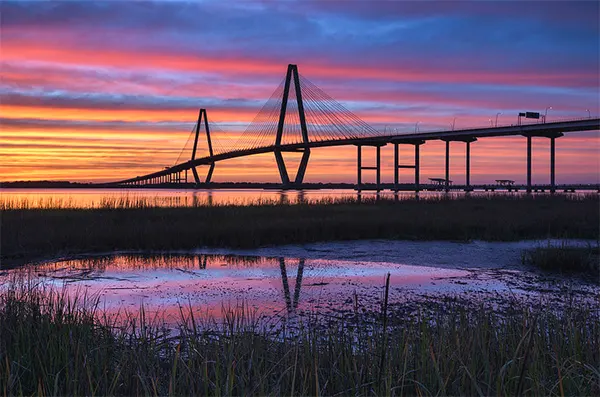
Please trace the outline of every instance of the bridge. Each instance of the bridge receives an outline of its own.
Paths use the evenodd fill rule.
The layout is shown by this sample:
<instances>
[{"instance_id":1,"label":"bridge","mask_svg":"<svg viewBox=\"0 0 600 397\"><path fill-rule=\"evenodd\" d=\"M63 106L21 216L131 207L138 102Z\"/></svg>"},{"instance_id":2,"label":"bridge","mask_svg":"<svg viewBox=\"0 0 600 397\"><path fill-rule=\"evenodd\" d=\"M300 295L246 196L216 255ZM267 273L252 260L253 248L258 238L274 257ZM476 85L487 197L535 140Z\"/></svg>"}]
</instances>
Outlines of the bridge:
<instances>
[{"instance_id":1,"label":"bridge","mask_svg":"<svg viewBox=\"0 0 600 397\"><path fill-rule=\"evenodd\" d=\"M283 188L298 188L302 186L311 151L316 148L353 145L357 147L357 179L355 187L358 191L369 189L380 191L387 188L395 191L404 190L420 191L432 186L420 183L420 146L431 140L441 140L445 142L445 177L442 189L446 191L460 189L468 191L476 188L497 189L501 187L489 185L473 186L470 182L470 145L479 139L504 136L522 136L526 138L527 168L526 185L513 187L513 190L524 189L528 192L546 189L554 193L557 189L570 190L570 186L557 186L555 182L555 156L556 140L566 133L596 130L600 130L600 118L565 120L547 123L542 115L542 123L522 124L520 116L517 125L422 132L418 131L399 133L377 131L329 96L299 73L297 65L289 64L285 78L251 123L235 142L227 142L226 138L214 140L211 133L215 126L209 123L206 109L200 109L197 121L192 132L194 139L190 158L167 168L148 174L111 183L110 186L145 186L161 184L180 184L188 181L188 170L192 173L196 187L211 188L211 182L216 163L231 159L273 152ZM550 139L550 184L538 187L532 185L532 140L535 136ZM465 166L466 184L459 186L451 186L450 177L450 142L466 144ZM381 184L381 148L389 144L394 145L394 184ZM291 181L282 153L286 152L303 153L295 176ZM409 164L399 164L399 145L408 145L414 147L414 157ZM362 160L362 147L374 147L376 151L376 166L364 166ZM414 173L414 184L399 184L399 169L411 169ZM362 179L363 171L375 171L375 184L363 184ZM208 149L207 156L197 157L198 143L201 136ZM198 166L209 165L208 172L202 183L198 173ZM520 115L539 118L539 113L529 113ZM593 185L592 190L600 190L599 186Z\"/></svg>"}]
</instances>

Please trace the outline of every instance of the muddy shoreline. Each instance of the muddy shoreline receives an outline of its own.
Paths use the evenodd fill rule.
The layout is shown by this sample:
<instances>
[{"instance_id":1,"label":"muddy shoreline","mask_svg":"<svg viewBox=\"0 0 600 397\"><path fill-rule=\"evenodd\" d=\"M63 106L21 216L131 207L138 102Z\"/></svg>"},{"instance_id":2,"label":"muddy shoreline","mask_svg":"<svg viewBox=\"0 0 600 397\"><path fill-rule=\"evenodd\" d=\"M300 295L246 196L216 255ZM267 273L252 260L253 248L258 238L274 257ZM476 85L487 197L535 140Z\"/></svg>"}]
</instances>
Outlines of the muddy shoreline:
<instances>
[{"instance_id":1,"label":"muddy shoreline","mask_svg":"<svg viewBox=\"0 0 600 397\"><path fill-rule=\"evenodd\" d=\"M163 252L120 251L101 254L84 254L42 261L19 269L4 270L0 276L6 280L19 271L55 287L82 290L101 297L102 304L111 311L126 309L135 312L143 304L148 313L165 315L167 322L175 323L179 306L191 304L197 311L215 315L224 306L234 306L242 301L259 315L277 317L286 321L317 316L327 319L346 320L359 317L364 321L379 314L385 275L391 273L390 304L390 317L400 319L419 312L452 304L474 309L483 306L499 311L507 311L518 302L520 306L542 309L549 308L560 310L576 302L600 309L600 285L592 279L545 272L521 263L522 252L535 247L560 244L584 247L595 243L591 240L536 240L513 242L426 242L383 240L307 244L245 250L209 248Z\"/></svg>"}]
</instances>

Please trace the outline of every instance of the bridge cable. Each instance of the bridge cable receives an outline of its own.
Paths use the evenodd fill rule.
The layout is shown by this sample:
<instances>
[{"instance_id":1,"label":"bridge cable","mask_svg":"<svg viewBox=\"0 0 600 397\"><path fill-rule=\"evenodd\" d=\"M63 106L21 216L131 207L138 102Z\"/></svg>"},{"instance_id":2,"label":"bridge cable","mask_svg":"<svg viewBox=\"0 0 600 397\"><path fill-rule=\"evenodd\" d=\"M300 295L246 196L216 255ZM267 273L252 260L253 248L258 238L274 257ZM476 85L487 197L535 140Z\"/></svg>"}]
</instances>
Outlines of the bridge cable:
<instances>
[{"instance_id":1,"label":"bridge cable","mask_svg":"<svg viewBox=\"0 0 600 397\"><path fill-rule=\"evenodd\" d=\"M234 146L237 150L246 150L258 147L264 139L273 129L275 115L277 112L277 108L280 107L282 99L281 99L284 87L285 79L283 79L279 86L276 89L241 135L238 139Z\"/></svg>"},{"instance_id":2,"label":"bridge cable","mask_svg":"<svg viewBox=\"0 0 600 397\"><path fill-rule=\"evenodd\" d=\"M181 158L184 153L188 147L188 145L193 136L195 136L195 131L197 123L197 121L192 128L191 132L189 134L185 144L181 150L177 159L173 165L175 165L179 164ZM190 154L190 159L191 157L191 152Z\"/></svg>"},{"instance_id":3,"label":"bridge cable","mask_svg":"<svg viewBox=\"0 0 600 397\"><path fill-rule=\"evenodd\" d=\"M357 138L367 136L378 136L379 132L369 125L327 94L305 77L301 75L300 78L301 86L303 86L303 92L307 92L310 98L314 101L317 108L327 118L331 120L330 126L334 126L338 132L345 138ZM329 136L332 138L339 138L339 136ZM347 128L346 126L352 126L352 129ZM330 131L336 135L334 130Z\"/></svg>"}]
</instances>

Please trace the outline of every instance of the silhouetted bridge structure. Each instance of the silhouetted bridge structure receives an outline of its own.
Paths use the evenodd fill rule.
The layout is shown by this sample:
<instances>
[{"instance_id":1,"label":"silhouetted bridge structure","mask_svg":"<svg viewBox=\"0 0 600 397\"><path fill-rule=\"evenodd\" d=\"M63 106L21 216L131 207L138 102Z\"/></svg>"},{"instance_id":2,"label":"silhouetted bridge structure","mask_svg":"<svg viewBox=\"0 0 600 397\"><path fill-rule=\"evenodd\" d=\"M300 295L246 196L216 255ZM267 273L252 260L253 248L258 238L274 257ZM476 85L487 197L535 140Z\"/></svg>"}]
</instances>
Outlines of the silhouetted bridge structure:
<instances>
[{"instance_id":1,"label":"silhouetted bridge structure","mask_svg":"<svg viewBox=\"0 0 600 397\"><path fill-rule=\"evenodd\" d=\"M357 181L355 187L358 191L370 189L379 191L384 189L399 190L470 190L477 189L542 191L547 190L553 192L558 189L569 191L574 189L599 190L599 185L555 185L555 157L556 139L562 137L564 133L596 130L600 130L600 118L592 118L539 123L502 126L426 132L394 133L379 132L359 118L298 73L297 65L288 65L286 77L247 128L235 142L231 142L224 136L219 139L213 139L216 126L209 123L206 109L200 109L198 119L190 136L194 137L190 159L159 171L112 183L112 186L179 184L188 180L188 170L192 173L196 187L208 188L212 186L211 179L217 162L259 154L273 153L278 167L282 188L301 188L312 149L317 148L353 145L357 147ZM527 181L525 185L508 186L490 185L471 185L470 180L470 144L481 138L498 137L504 136L522 136L526 138L527 163ZM445 176L443 184L423 184L420 180L420 146L431 140L441 140L445 142ZM532 185L532 140L535 136L550 139L550 180L548 185ZM465 167L466 181L464 185L450 185L450 145L452 141L466 144ZM389 144L394 145L394 184L381 183L381 148ZM295 179L290 179L283 156L285 152L302 153ZM376 164L372 166L362 165L362 147L374 147L376 151ZM414 156L408 164L400 164L399 145L408 145L414 147ZM399 184L399 169L410 169L414 171L414 184ZM375 171L376 183L367 184L362 183L362 173L367 170ZM206 156L197 156L200 136L207 147ZM201 166L209 166L207 176L202 183L197 170Z\"/></svg>"}]
</instances>

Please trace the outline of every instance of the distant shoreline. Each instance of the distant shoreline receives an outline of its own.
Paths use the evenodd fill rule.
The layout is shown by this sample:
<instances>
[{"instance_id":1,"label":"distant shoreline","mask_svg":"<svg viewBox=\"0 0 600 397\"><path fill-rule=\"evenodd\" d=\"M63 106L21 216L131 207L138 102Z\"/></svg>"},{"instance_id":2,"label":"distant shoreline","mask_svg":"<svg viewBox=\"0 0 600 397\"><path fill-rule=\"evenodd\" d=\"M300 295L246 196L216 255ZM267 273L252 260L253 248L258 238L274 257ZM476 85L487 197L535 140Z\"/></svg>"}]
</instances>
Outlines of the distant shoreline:
<instances>
[{"instance_id":1,"label":"distant shoreline","mask_svg":"<svg viewBox=\"0 0 600 397\"><path fill-rule=\"evenodd\" d=\"M84 183L64 181L16 181L12 182L0 182L0 189L151 189L191 190L246 189L285 190L353 190L358 192L357 185L353 183L310 183L283 185L279 183L235 182L213 182L209 184L181 183L166 183L150 185L117 185L110 183ZM525 192L525 185L502 185L491 183L467 186L463 185L449 185L449 192L465 192L472 191ZM556 184L556 192L600 192L600 183L581 183L579 184ZM434 191L441 192L445 190L445 186L437 183L420 183L418 191ZM397 185L399 192L415 192L415 185L411 183L402 183ZM386 193L393 193L395 188L394 183L380 183L379 191ZM373 183L363 183L360 190L366 193L378 191L377 185ZM532 190L536 192L550 192L550 186L546 184L540 185L532 185Z\"/></svg>"},{"instance_id":2,"label":"distant shoreline","mask_svg":"<svg viewBox=\"0 0 600 397\"><path fill-rule=\"evenodd\" d=\"M227 188L238 189L242 188L255 189L275 189L279 190L284 188L295 189L355 189L356 185L349 183L307 183L300 185L292 185L285 187L278 183L238 182L212 182L208 185L202 184L198 186L194 183L167 183L151 185L134 185L126 186L109 183L85 183L62 181L17 181L15 182L0 182L0 189L23 188L39 189L40 188L71 188L94 189L185 189L193 190L200 189L216 189ZM366 187L374 184L365 184Z\"/></svg>"}]
</instances>

